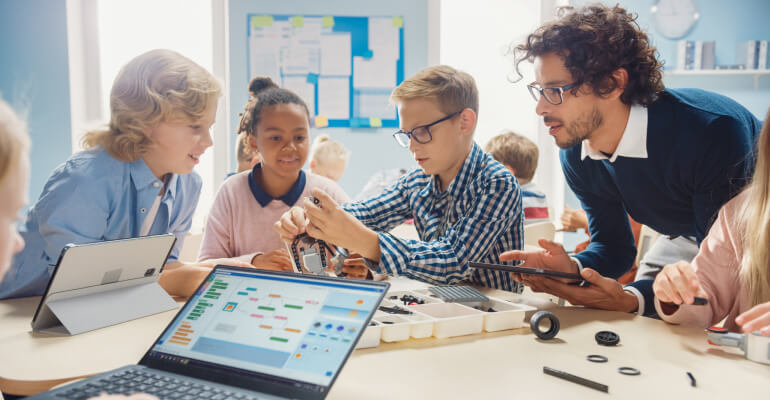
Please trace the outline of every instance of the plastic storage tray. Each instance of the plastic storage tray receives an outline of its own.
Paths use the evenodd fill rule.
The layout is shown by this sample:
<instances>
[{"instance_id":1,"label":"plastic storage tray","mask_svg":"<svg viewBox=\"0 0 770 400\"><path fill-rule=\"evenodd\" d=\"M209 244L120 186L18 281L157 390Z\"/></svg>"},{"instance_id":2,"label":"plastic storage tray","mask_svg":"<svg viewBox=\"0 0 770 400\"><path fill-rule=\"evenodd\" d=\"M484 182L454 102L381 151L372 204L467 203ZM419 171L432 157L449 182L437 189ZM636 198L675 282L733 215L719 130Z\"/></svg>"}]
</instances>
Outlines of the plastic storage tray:
<instances>
[{"instance_id":1,"label":"plastic storage tray","mask_svg":"<svg viewBox=\"0 0 770 400\"><path fill-rule=\"evenodd\" d=\"M377 340L392 342L407 340L411 338L423 338L431 336L443 338L479 333L483 330L489 332L519 328L523 326L525 315L528 311L535 311L534 307L524 304L515 303L491 297L486 302L466 303L445 303L426 289L410 291L394 291L387 294L380 305L386 307L398 307L412 314L390 314L378 309L372 319L374 325L369 325L356 348L373 347L377 345ZM421 300L423 304L415 302L404 303L401 298L405 295Z\"/></svg>"},{"instance_id":2,"label":"plastic storage tray","mask_svg":"<svg viewBox=\"0 0 770 400\"><path fill-rule=\"evenodd\" d=\"M438 338L442 338L472 334L481 332L484 319L484 313L478 310L456 303L431 303L411 306L408 308L418 311L436 319L434 324L433 335Z\"/></svg>"}]
</instances>

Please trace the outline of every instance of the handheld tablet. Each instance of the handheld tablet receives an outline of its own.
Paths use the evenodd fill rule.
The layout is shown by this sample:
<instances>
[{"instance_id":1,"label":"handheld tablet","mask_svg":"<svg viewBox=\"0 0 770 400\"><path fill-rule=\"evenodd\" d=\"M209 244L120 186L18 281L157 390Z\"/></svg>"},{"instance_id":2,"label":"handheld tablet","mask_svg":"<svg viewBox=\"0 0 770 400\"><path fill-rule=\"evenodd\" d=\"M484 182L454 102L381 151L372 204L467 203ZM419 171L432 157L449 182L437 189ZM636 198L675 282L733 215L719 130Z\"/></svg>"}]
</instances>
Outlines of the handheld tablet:
<instances>
[{"instance_id":1,"label":"handheld tablet","mask_svg":"<svg viewBox=\"0 0 770 400\"><path fill-rule=\"evenodd\" d=\"M488 269L521 274L543 276L553 278L561 278L570 279L578 281L583 281L583 277L577 274L534 268L504 265L498 264L478 263L470 262L468 266L475 268Z\"/></svg>"}]
</instances>

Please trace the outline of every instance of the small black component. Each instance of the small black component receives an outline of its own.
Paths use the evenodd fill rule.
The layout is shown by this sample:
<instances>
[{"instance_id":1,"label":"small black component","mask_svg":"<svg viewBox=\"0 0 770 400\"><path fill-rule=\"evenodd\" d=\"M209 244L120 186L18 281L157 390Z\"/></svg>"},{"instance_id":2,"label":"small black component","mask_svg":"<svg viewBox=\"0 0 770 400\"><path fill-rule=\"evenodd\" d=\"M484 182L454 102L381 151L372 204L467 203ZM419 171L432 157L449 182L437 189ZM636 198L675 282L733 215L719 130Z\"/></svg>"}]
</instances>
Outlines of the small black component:
<instances>
[{"instance_id":1,"label":"small black component","mask_svg":"<svg viewBox=\"0 0 770 400\"><path fill-rule=\"evenodd\" d=\"M554 338L560 330L560 324L558 318L553 313L546 311L538 311L530 318L530 327L537 337L543 340L549 340ZM540 322L544 319L548 319L550 322L550 328L545 332L540 329Z\"/></svg>"},{"instance_id":2,"label":"small black component","mask_svg":"<svg viewBox=\"0 0 770 400\"><path fill-rule=\"evenodd\" d=\"M598 344L605 346L614 346L618 344L620 340L619 335L611 331L600 331L595 334L595 339Z\"/></svg>"},{"instance_id":3,"label":"small black component","mask_svg":"<svg viewBox=\"0 0 770 400\"><path fill-rule=\"evenodd\" d=\"M587 360L592 362L599 363L603 363L608 362L608 358L606 356L594 354L592 354L587 356Z\"/></svg>"},{"instance_id":4,"label":"small black component","mask_svg":"<svg viewBox=\"0 0 770 400\"><path fill-rule=\"evenodd\" d=\"M396 314L411 315L412 311L406 310L397 306L389 307L385 306L381 306L377 309L386 313L392 314Z\"/></svg>"},{"instance_id":5,"label":"small black component","mask_svg":"<svg viewBox=\"0 0 770 400\"><path fill-rule=\"evenodd\" d=\"M399 300L405 305L425 304L424 300L418 297L411 295L406 294L402 296L401 296Z\"/></svg>"},{"instance_id":6,"label":"small black component","mask_svg":"<svg viewBox=\"0 0 770 400\"><path fill-rule=\"evenodd\" d=\"M398 298L398 296L397 295L393 295L388 298L390 300L397 300Z\"/></svg>"},{"instance_id":7,"label":"small black component","mask_svg":"<svg viewBox=\"0 0 770 400\"><path fill-rule=\"evenodd\" d=\"M394 322L390 321L382 321L379 323L386 324L394 324Z\"/></svg>"},{"instance_id":8,"label":"small black component","mask_svg":"<svg viewBox=\"0 0 770 400\"><path fill-rule=\"evenodd\" d=\"M691 384L692 387L696 387L696 380L692 374L693 373L688 372L686 373L690 380Z\"/></svg>"},{"instance_id":9,"label":"small black component","mask_svg":"<svg viewBox=\"0 0 770 400\"><path fill-rule=\"evenodd\" d=\"M641 373L638 369L630 367L620 367L619 369L618 367L618 372L624 375L635 376L640 375Z\"/></svg>"},{"instance_id":10,"label":"small black component","mask_svg":"<svg viewBox=\"0 0 770 400\"><path fill-rule=\"evenodd\" d=\"M695 297L694 296L692 305L700 306L701 305L706 305L708 304L708 300L705 298L699 297Z\"/></svg>"}]
</instances>

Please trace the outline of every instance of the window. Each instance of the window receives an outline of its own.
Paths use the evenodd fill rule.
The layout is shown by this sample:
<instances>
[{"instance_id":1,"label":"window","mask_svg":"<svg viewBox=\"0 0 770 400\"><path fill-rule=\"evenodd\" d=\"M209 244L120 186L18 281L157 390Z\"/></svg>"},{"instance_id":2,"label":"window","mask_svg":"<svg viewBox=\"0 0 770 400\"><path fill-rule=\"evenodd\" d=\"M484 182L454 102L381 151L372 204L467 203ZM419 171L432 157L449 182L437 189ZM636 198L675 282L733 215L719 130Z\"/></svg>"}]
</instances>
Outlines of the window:
<instances>
[{"instance_id":1,"label":"window","mask_svg":"<svg viewBox=\"0 0 770 400\"><path fill-rule=\"evenodd\" d=\"M213 66L212 35L212 4L210 0L99 0L97 16L98 34L98 60L101 73L101 98L103 114L101 120L106 122L109 117L109 94L114 79L122 65L143 52L159 48L166 48L179 52L211 71ZM211 148L205 153L196 169L203 179L203 188L193 224L192 232L201 231L205 224L205 218L213 201L213 195L219 184L214 182L213 163L213 152Z\"/></svg>"}]
</instances>

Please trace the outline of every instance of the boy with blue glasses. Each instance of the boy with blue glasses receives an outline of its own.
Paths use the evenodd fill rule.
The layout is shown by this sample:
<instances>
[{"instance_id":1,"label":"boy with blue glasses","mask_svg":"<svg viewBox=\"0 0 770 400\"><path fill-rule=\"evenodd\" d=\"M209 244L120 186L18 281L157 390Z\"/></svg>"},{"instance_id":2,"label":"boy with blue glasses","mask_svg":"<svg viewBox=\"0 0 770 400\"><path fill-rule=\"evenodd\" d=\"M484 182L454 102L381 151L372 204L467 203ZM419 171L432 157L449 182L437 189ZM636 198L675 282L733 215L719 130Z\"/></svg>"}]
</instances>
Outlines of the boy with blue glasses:
<instances>
[{"instance_id":1,"label":"boy with blue glasses","mask_svg":"<svg viewBox=\"0 0 770 400\"><path fill-rule=\"evenodd\" d=\"M523 244L523 232L520 189L513 176L498 162L473 142L478 110L478 93L474 80L470 75L447 66L434 66L423 70L405 81L393 91L391 98L398 108L401 129L393 135L398 143L409 150L421 168L407 173L381 195L362 201L339 206L326 194L317 189L312 195L320 201L318 205L306 200L304 209L296 207L287 212L275 226L283 240L289 242L302 232L360 255L347 260L344 270L351 277L364 277L370 272L400 275L437 284L452 284L464 281L514 292L519 288L508 273L470 268L468 262L501 263L499 255L503 249L520 249ZM394 236L387 231L413 217L420 240L406 240Z\"/></svg>"}]
</instances>

